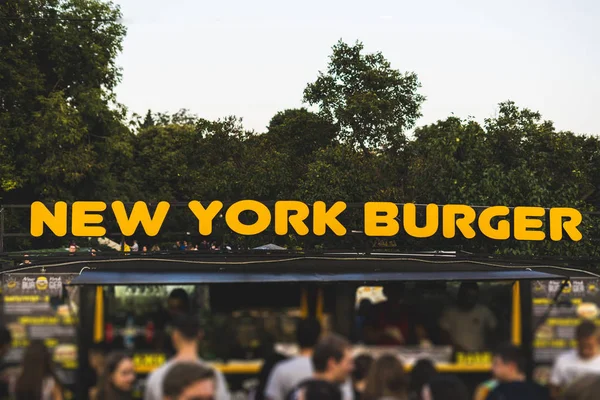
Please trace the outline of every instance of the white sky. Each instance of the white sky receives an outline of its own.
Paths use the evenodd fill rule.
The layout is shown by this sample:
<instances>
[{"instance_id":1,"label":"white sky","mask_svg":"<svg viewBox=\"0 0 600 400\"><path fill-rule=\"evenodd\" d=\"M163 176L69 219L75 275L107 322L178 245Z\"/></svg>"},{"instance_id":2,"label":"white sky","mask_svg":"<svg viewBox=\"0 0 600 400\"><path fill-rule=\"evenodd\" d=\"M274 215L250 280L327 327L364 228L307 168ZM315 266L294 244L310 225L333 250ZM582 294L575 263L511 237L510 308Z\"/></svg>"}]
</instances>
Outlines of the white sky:
<instances>
[{"instance_id":1,"label":"white sky","mask_svg":"<svg viewBox=\"0 0 600 400\"><path fill-rule=\"evenodd\" d=\"M395 69L417 72L422 84L421 93L427 97L418 125L431 123L453 114L462 117L473 116L479 121L494 115L499 102L510 99L519 105L540 111L545 119L554 120L557 129L600 135L600 118L596 111L600 105L600 0L529 0L525 1L455 0L318 1L232 0L211 1L201 0L116 0L122 9L128 31L118 63L123 69L123 80L117 90L118 100L132 111L143 115L148 110L173 112L185 107L202 118L213 119L233 115L243 118L245 127L262 133L275 112L302 106L302 94L307 83L315 80L319 70L325 70L332 47L339 39L352 43L361 40L367 52L381 51Z\"/></svg>"}]
</instances>

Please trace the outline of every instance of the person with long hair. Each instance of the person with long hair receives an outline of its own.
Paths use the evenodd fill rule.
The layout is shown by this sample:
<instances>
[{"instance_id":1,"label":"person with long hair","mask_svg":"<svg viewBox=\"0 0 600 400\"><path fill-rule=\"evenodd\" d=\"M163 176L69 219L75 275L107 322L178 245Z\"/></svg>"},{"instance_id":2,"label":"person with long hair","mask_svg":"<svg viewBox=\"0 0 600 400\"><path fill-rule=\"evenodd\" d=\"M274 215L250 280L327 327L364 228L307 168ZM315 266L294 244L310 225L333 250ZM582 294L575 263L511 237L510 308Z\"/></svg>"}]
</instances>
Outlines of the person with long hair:
<instances>
[{"instance_id":1,"label":"person with long hair","mask_svg":"<svg viewBox=\"0 0 600 400\"><path fill-rule=\"evenodd\" d=\"M25 351L22 363L22 369L15 382L11 391L15 400L29 400L33 399L50 400L63 400L62 388L53 368L51 356L43 342L37 341L33 341Z\"/></svg>"},{"instance_id":2,"label":"person with long hair","mask_svg":"<svg viewBox=\"0 0 600 400\"><path fill-rule=\"evenodd\" d=\"M96 392L91 394L92 400L129 400L133 399L133 386L136 378L133 359L125 353L111 353L107 357L100 383Z\"/></svg>"},{"instance_id":3,"label":"person with long hair","mask_svg":"<svg viewBox=\"0 0 600 400\"><path fill-rule=\"evenodd\" d=\"M368 375L367 382L362 398L364 400L380 400L384 399L397 400L406 400L408 397L408 381L401 361L395 355L383 355L375 361L371 367Z\"/></svg>"}]
</instances>

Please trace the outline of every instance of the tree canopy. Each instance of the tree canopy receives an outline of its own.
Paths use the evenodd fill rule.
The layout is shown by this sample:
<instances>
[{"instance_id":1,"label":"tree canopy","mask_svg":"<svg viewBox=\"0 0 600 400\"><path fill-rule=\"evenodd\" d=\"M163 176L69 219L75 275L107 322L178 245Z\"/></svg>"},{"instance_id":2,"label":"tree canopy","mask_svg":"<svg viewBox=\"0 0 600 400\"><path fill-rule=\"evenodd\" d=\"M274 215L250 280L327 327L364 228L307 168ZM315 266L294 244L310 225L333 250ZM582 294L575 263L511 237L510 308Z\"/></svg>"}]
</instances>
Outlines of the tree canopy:
<instances>
[{"instance_id":1,"label":"tree canopy","mask_svg":"<svg viewBox=\"0 0 600 400\"><path fill-rule=\"evenodd\" d=\"M305 88L303 97L307 105L316 107L282 110L274 115L265 132L248 132L234 115L215 121L205 120L185 110L172 114L149 111L143 116L128 122L125 107L116 102L114 90L121 76L114 59L120 50L126 29L119 23L120 8L106 1L53 0L42 2L10 0L0 7L0 68L0 201L5 204L78 199L167 201L211 200L234 201L239 199L366 202L370 200L421 203L559 207L566 206L596 212L600 205L600 139L558 130L538 113L508 101L499 104L497 116L481 123L452 116L429 125L415 127L424 98L418 91L420 84L416 73L397 71L381 53L366 54L361 43L351 45L341 41L334 45L327 69ZM486 240L409 240L401 236L386 241L412 250L460 247L474 252L598 256L599 218L585 217L584 240L578 243L503 243ZM322 238L274 237L264 239L301 247L354 245L351 240L328 236ZM12 249L48 245L50 240L11 240ZM181 216L168 229L179 232L194 229L194 221ZM7 219L6 231L23 231L24 216L14 216ZM247 240L219 231L219 240L238 241ZM349 213L349 226L360 226L360 216Z\"/></svg>"}]
</instances>

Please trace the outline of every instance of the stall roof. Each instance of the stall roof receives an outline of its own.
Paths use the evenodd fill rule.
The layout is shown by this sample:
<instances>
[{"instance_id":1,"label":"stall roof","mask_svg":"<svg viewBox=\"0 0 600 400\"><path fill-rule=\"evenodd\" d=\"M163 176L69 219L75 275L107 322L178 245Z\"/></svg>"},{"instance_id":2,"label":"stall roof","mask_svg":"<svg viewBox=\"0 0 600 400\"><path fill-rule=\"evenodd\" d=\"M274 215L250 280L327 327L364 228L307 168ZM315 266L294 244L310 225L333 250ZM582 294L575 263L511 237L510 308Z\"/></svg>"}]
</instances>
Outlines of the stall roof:
<instances>
[{"instance_id":1,"label":"stall roof","mask_svg":"<svg viewBox=\"0 0 600 400\"><path fill-rule=\"evenodd\" d=\"M564 276L529 270L516 270L484 271L411 272L391 271L375 271L366 273L338 272L272 272L214 271L204 272L200 271L178 272L138 272L98 271L85 270L70 283L74 285L137 285L175 284L236 283L283 283L306 282L324 283L339 282L352 282L371 283L397 281L495 281L564 279Z\"/></svg>"},{"instance_id":2,"label":"stall roof","mask_svg":"<svg viewBox=\"0 0 600 400\"><path fill-rule=\"evenodd\" d=\"M470 280L600 278L593 270L577 269L564 262L554 265L542 262L508 260L504 258L478 257L458 255L454 253L414 254L384 253L375 254L333 253L318 254L292 253L213 254L207 253L185 254L105 254L97 256L42 257L31 259L32 263L4 269L2 273L10 274L19 272L78 273L91 279L119 279L120 283L156 280L159 275L162 282L179 279L216 282L303 281L356 281L409 280Z\"/></svg>"}]
</instances>

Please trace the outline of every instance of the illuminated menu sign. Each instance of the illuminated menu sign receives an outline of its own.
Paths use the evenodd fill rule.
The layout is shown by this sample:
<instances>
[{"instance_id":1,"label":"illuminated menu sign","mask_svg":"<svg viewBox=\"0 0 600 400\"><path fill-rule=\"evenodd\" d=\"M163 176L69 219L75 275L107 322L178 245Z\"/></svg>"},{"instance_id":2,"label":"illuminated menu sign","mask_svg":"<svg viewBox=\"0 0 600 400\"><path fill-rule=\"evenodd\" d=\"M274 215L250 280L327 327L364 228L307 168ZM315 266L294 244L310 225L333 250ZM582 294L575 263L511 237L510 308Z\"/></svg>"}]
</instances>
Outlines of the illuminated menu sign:
<instances>
[{"instance_id":1,"label":"illuminated menu sign","mask_svg":"<svg viewBox=\"0 0 600 400\"><path fill-rule=\"evenodd\" d=\"M76 318L71 302L77 303L76 299L72 298L77 292L71 292L70 301L63 301L63 288L77 275L71 274L4 274L2 282L4 324L11 332L13 340L12 347L4 359L6 363L15 365L20 363L26 349L33 340L42 340L47 347L55 363L56 371L61 381L68 385L73 385L75 381L75 371L77 367L76 328Z\"/></svg>"},{"instance_id":2,"label":"illuminated menu sign","mask_svg":"<svg viewBox=\"0 0 600 400\"><path fill-rule=\"evenodd\" d=\"M532 286L533 318L533 326L538 327L534 333L533 343L536 368L535 374L538 381L546 382L551 368L558 354L576 347L575 333L576 327L585 319L593 320L600 326L600 316L598 312L598 305L600 305L600 280L579 279L567 282L562 292L555 302L554 300L563 285L563 281L533 281Z\"/></svg>"}]
</instances>

